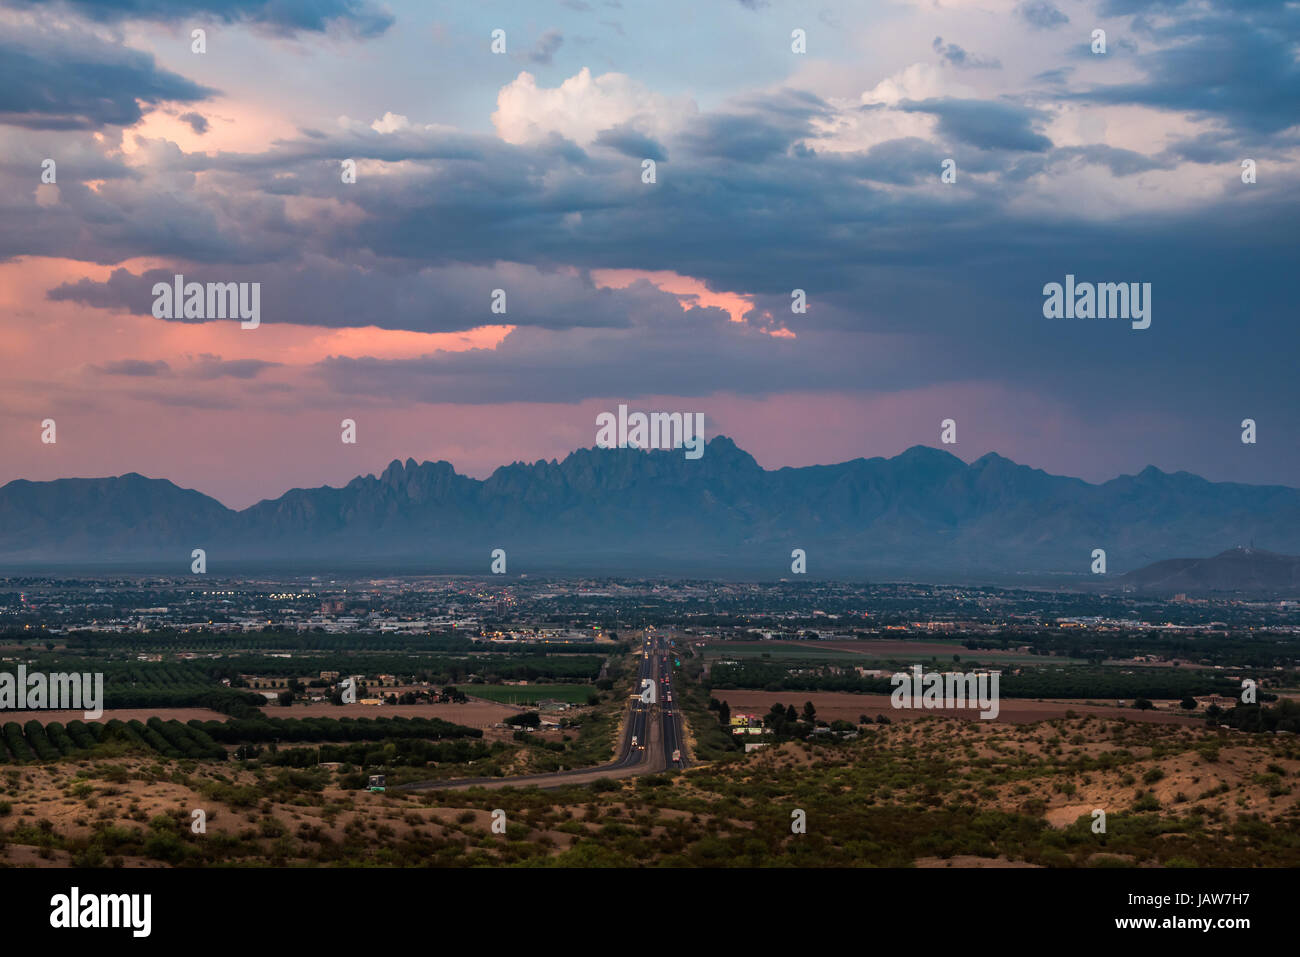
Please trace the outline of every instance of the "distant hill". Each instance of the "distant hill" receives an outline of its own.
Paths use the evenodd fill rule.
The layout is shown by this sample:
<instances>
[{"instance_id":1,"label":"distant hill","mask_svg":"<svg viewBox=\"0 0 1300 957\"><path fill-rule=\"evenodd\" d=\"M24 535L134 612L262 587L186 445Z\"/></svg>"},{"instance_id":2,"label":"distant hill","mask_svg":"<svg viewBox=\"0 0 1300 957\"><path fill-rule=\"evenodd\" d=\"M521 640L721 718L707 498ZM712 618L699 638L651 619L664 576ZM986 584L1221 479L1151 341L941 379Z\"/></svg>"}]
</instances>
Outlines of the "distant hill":
<instances>
[{"instance_id":1,"label":"distant hill","mask_svg":"<svg viewBox=\"0 0 1300 957\"><path fill-rule=\"evenodd\" d=\"M284 560L304 569L345 562L367 562L412 571L486 574L492 548L506 548L509 573L636 573L725 577L789 577L792 548L806 549L809 574L877 578L965 573L1004 576L1070 574L1088 583L1092 548L1105 548L1110 576L1179 556L1211 553L1247 539L1281 552L1300 552L1300 492L1293 488L1210 482L1185 472L1169 474L1153 468L1096 485L1023 466L992 453L969 464L942 450L916 446L892 458L860 458L832 465L766 470L727 437L715 437L700 460L687 460L681 452L583 448L556 460L504 465L483 481L461 475L447 462L394 461L379 475L360 476L341 488L296 489L237 512L197 492L135 474L112 478L11 482L0 489L0 563L161 562L188 570L190 549L206 548L210 574L231 562Z\"/></svg>"},{"instance_id":2,"label":"distant hill","mask_svg":"<svg viewBox=\"0 0 1300 957\"><path fill-rule=\"evenodd\" d=\"M1287 595L1300 595L1300 557L1280 554L1247 547L1235 547L1209 558L1199 559L1172 559L1155 563L1122 576L1125 583L1149 592L1198 594L1228 593Z\"/></svg>"}]
</instances>

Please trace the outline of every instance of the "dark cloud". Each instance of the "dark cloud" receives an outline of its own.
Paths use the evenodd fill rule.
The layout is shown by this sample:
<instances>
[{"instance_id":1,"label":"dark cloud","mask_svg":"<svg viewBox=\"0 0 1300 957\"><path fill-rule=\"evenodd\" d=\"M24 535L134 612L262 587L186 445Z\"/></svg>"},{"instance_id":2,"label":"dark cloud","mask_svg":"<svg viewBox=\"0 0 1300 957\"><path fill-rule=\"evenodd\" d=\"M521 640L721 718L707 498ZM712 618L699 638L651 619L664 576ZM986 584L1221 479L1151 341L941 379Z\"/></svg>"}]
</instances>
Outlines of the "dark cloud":
<instances>
[{"instance_id":1,"label":"dark cloud","mask_svg":"<svg viewBox=\"0 0 1300 957\"><path fill-rule=\"evenodd\" d=\"M1059 148L1050 153L1049 164L1058 165L1062 163L1104 166L1116 177L1123 177L1158 169L1172 169L1175 164L1170 158L1149 157L1134 151L1098 144L1086 146Z\"/></svg>"},{"instance_id":2,"label":"dark cloud","mask_svg":"<svg viewBox=\"0 0 1300 957\"><path fill-rule=\"evenodd\" d=\"M938 176L946 154L933 144L923 139L913 137L888 141L876 145L855 161L855 167L863 178L877 182L903 185L916 183L922 180Z\"/></svg>"},{"instance_id":3,"label":"dark cloud","mask_svg":"<svg viewBox=\"0 0 1300 957\"><path fill-rule=\"evenodd\" d=\"M1184 113L1196 118L1215 118L1239 135L1270 138L1294 127L1300 114L1300 64L1295 53L1295 37L1300 35L1300 6L1293 4L1239 4L1217 4L1204 13L1182 13L1157 27L1148 21L1136 25L1157 47L1134 58L1134 64L1145 75L1140 81L1103 85L1071 95L1077 99L1106 104L1137 104ZM1130 3L1120 9L1134 9L1146 6Z\"/></svg>"},{"instance_id":4,"label":"dark cloud","mask_svg":"<svg viewBox=\"0 0 1300 957\"><path fill-rule=\"evenodd\" d=\"M1004 102L942 98L919 101L905 101L898 106L904 111L929 113L939 118L939 133L980 149L1041 152L1051 148L1052 144L1048 138L1033 131L1032 126L1046 117L1040 111Z\"/></svg>"},{"instance_id":5,"label":"dark cloud","mask_svg":"<svg viewBox=\"0 0 1300 957\"><path fill-rule=\"evenodd\" d=\"M179 119L189 125L195 133L201 135L206 133L209 128L209 122L206 117L196 112L188 112L180 115Z\"/></svg>"},{"instance_id":6,"label":"dark cloud","mask_svg":"<svg viewBox=\"0 0 1300 957\"><path fill-rule=\"evenodd\" d=\"M103 23L142 21L189 24L196 20L212 20L224 23L250 23L280 34L290 35L303 32L323 32L331 28L337 28L358 37L366 38L381 35L396 21L386 9L366 0L214 0L37 0L5 0L11 7L62 8L87 19Z\"/></svg>"},{"instance_id":7,"label":"dark cloud","mask_svg":"<svg viewBox=\"0 0 1300 957\"><path fill-rule=\"evenodd\" d=\"M1048 0L1027 0L1016 7L1016 14L1026 23L1035 29L1051 29L1069 22L1069 17Z\"/></svg>"},{"instance_id":8,"label":"dark cloud","mask_svg":"<svg viewBox=\"0 0 1300 957\"><path fill-rule=\"evenodd\" d=\"M183 270L185 282L260 282L261 319L264 323L287 322L333 327L371 325L425 332L457 332L495 323L560 329L579 327L627 327L633 314L673 315L679 308L675 298L644 285L622 290L597 288L590 278L514 264L483 266L458 265L412 269L388 262L383 269L346 267L332 260L313 260L297 267L280 264L225 266ZM86 279L56 287L46 294L51 300L76 302L96 308L125 310L140 315L151 315L154 283L173 283L175 270L157 268L138 275L117 268L103 284ZM491 313L492 290L505 290L507 314ZM177 318L177 322L224 321Z\"/></svg>"},{"instance_id":9,"label":"dark cloud","mask_svg":"<svg viewBox=\"0 0 1300 957\"><path fill-rule=\"evenodd\" d=\"M499 347L403 360L334 359L313 370L329 388L352 395L423 401L568 401L608 395L920 390L974 382L1005 386L1092 421L1149 415L1209 427L1231 412L1300 424L1294 388L1291 276L1297 271L1295 179L1283 171L1247 188L1226 165L1222 199L1202 197L1154 212L1141 204L1131 178L1190 157L1213 162L1210 137L1179 141L1156 155L1096 145L1055 148L1040 131L1051 114L1008 101L932 100L900 106L939 117L939 142L905 137L860 152L817 151L807 144L820 118L836 118L817 97L785 91L727 104L654 143L673 155L653 188L639 182L634 126L604 131L588 151L561 137L517 147L486 136L432 130L303 132L252 154L184 154L170 144L147 140L149 182L110 181L95 192L67 187L57 208L22 205L23 190L9 189L0 249L15 256L42 249L101 263L157 255L196 281L262 281L262 321L452 332L499 322L517 327ZM1041 289L1071 273L1083 280L1152 282L1153 327L1141 333L1119 323L1044 320ZM672 270L756 303L744 325L718 310L694 308L644 282L618 290L597 288L588 270ZM81 281L52 290L51 298L148 313L154 276L115 270L104 283ZM1084 173L1116 177L1116 189L1134 189L1134 208L1073 186ZM342 157L393 163L385 175L339 183ZM957 185L939 184L939 163L951 151L959 163ZM319 200L311 217L287 215L288 197ZM808 315L789 313L792 288L808 291ZM508 314L489 313L491 289L507 289ZM795 340L763 334L784 326Z\"/></svg>"},{"instance_id":10,"label":"dark cloud","mask_svg":"<svg viewBox=\"0 0 1300 957\"><path fill-rule=\"evenodd\" d=\"M659 162L667 161L668 155L664 147L653 138L639 131L627 123L616 127L601 131L594 142L596 146L612 149L626 156L637 159L649 158Z\"/></svg>"},{"instance_id":11,"label":"dark cloud","mask_svg":"<svg viewBox=\"0 0 1300 957\"><path fill-rule=\"evenodd\" d=\"M92 34L72 29L46 30L17 29L0 36L0 123L36 129L65 130L135 125L144 115L144 109L165 102L195 102L206 98L216 92L157 66L152 55L123 46L107 44Z\"/></svg>"},{"instance_id":12,"label":"dark cloud","mask_svg":"<svg viewBox=\"0 0 1300 957\"><path fill-rule=\"evenodd\" d=\"M1221 132L1212 132L1178 140L1171 144L1166 151L1171 156L1191 162L1202 164L1231 162L1242 158L1240 146Z\"/></svg>"},{"instance_id":13,"label":"dark cloud","mask_svg":"<svg viewBox=\"0 0 1300 957\"><path fill-rule=\"evenodd\" d=\"M987 59L968 54L961 46L954 43L945 44L941 37L935 37L932 47L941 57L947 63L960 69L1001 69L1001 63L997 58Z\"/></svg>"},{"instance_id":14,"label":"dark cloud","mask_svg":"<svg viewBox=\"0 0 1300 957\"><path fill-rule=\"evenodd\" d=\"M123 359L92 366L93 370L101 374L108 375L134 377L156 377L170 375L171 369L167 362L160 360Z\"/></svg>"},{"instance_id":15,"label":"dark cloud","mask_svg":"<svg viewBox=\"0 0 1300 957\"><path fill-rule=\"evenodd\" d=\"M519 56L523 61L539 65L551 65L555 54L563 44L564 40L563 34L558 29L549 29L540 36L531 49Z\"/></svg>"},{"instance_id":16,"label":"dark cloud","mask_svg":"<svg viewBox=\"0 0 1300 957\"><path fill-rule=\"evenodd\" d=\"M829 107L817 97L800 91L783 90L775 94L738 100L730 105L744 112L721 112L705 114L695 119L680 136L683 145L695 156L745 163L761 163L775 156L786 155L798 142L813 134L812 119L830 113Z\"/></svg>"},{"instance_id":17,"label":"dark cloud","mask_svg":"<svg viewBox=\"0 0 1300 957\"><path fill-rule=\"evenodd\" d=\"M255 378L265 369L279 367L281 363L256 359L225 360L218 356L204 354L186 371L186 375L195 379L209 380L227 377L246 380Z\"/></svg>"}]
</instances>

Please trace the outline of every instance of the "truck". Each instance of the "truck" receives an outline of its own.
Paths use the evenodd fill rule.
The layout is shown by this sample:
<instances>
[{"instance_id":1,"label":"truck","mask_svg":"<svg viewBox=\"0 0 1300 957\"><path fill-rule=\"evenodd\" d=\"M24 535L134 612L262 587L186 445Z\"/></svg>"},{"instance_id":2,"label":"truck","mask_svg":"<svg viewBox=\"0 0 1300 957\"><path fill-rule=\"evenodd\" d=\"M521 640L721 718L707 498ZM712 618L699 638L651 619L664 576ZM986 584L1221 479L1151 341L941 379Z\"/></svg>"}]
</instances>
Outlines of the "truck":
<instances>
[{"instance_id":1,"label":"truck","mask_svg":"<svg viewBox=\"0 0 1300 957\"><path fill-rule=\"evenodd\" d=\"M372 792L385 792L386 776L381 774L379 775L370 775L368 782L368 790Z\"/></svg>"}]
</instances>

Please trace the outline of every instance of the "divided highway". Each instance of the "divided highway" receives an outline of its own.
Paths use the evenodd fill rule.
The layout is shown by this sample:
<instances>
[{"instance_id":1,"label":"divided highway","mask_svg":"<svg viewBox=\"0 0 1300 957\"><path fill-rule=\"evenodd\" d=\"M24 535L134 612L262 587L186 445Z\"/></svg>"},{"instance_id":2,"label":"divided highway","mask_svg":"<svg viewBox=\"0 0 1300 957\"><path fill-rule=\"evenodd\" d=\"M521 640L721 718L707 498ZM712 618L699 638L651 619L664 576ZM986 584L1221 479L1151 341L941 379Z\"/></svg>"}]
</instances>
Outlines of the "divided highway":
<instances>
[{"instance_id":1,"label":"divided highway","mask_svg":"<svg viewBox=\"0 0 1300 957\"><path fill-rule=\"evenodd\" d=\"M673 695L672 654L667 643L653 628L647 628L640 648L636 692L631 696L615 759L605 765L541 774L418 782L394 787L402 790L457 789L478 786L517 786L556 787L606 776L620 777L659 772L667 769L685 767L685 750L677 705ZM653 694L646 695L644 689L653 688Z\"/></svg>"}]
</instances>

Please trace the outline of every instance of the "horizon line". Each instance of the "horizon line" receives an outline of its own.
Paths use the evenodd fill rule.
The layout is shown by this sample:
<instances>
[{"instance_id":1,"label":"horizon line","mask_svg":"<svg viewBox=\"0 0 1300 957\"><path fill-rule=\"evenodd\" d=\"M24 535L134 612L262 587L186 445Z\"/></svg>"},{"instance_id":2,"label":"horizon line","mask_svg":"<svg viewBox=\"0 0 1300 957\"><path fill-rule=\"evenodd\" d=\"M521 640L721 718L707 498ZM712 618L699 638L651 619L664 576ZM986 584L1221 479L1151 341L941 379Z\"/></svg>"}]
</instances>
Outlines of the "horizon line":
<instances>
[{"instance_id":1,"label":"horizon line","mask_svg":"<svg viewBox=\"0 0 1300 957\"><path fill-rule=\"evenodd\" d=\"M358 473L342 485L291 486L276 496L262 498L243 508L234 508L215 496L196 488L180 485L170 478L153 477L132 471L116 475L68 476L43 480L14 478L0 486L0 493L15 484L48 485L60 482L92 482L124 479L135 476L150 482L165 482L182 491L191 491L211 499L230 511L240 513L266 502L273 502L293 492L325 489L342 490L361 479L378 479L395 466L405 470L408 466L447 465L455 475L480 484L487 482L501 470L518 466L533 467L539 464L559 465L576 455L586 452L641 452L647 454L677 454L681 448L660 449L610 448L580 446L566 453L564 457L529 461L519 459L495 467L487 477L481 479L458 471L453 463L445 459L415 461L414 457L393 459L377 472ZM1169 472L1150 464L1135 473L1123 473L1100 482L1090 482L1080 477L1060 474L1018 462L995 451L987 451L969 462L948 449L917 443L892 456L859 456L830 463L765 468L756 458L727 435L721 433L704 442L706 449L722 441L749 457L760 471L769 474L787 470L798 471L847 465L854 462L891 462L920 450L945 455L969 469L989 458L997 459L1055 478L1070 480L1094 488L1127 478L1136 478L1153 471L1165 476L1189 476L1209 484L1253 488L1276 488L1300 492L1300 487L1270 483L1257 484L1229 481L1216 482L1184 469Z\"/></svg>"}]
</instances>

